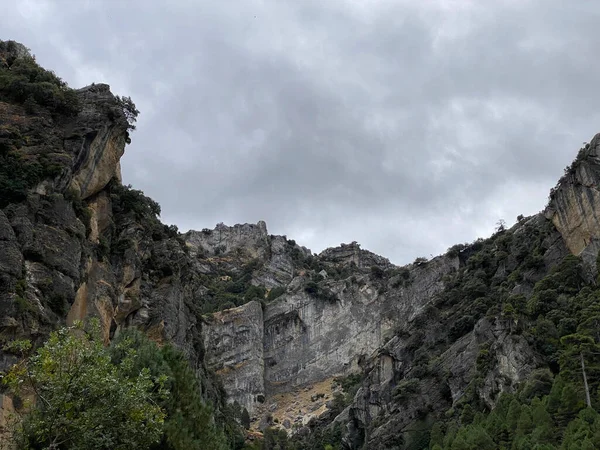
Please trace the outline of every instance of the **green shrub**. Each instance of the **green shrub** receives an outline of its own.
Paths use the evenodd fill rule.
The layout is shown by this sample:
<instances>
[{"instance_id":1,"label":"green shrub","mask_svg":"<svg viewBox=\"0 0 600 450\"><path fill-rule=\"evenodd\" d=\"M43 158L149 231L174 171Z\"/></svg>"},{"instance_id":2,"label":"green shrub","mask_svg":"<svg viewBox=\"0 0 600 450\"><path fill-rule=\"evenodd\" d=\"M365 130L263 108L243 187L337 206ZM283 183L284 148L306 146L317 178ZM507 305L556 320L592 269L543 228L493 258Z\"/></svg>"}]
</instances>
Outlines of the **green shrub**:
<instances>
[{"instance_id":1,"label":"green shrub","mask_svg":"<svg viewBox=\"0 0 600 450\"><path fill-rule=\"evenodd\" d=\"M470 315L465 315L457 320L454 324L451 325L449 332L449 338L451 341L455 341L472 330L475 323L475 319Z\"/></svg>"},{"instance_id":2,"label":"green shrub","mask_svg":"<svg viewBox=\"0 0 600 450\"><path fill-rule=\"evenodd\" d=\"M118 364L128 357L127 352L122 349L134 348L137 356L129 371L132 376L145 368L155 377L162 375L166 376L164 386L170 396L154 399L165 412L164 432L159 442L149 447L150 449L181 450L201 450L209 448L218 450L226 448L225 437L222 432L215 426L212 409L202 396L202 388L194 372L181 352L170 345L160 347L149 340L144 334L132 329L123 332L115 341L111 347L111 353L113 361Z\"/></svg>"},{"instance_id":3,"label":"green shrub","mask_svg":"<svg viewBox=\"0 0 600 450\"><path fill-rule=\"evenodd\" d=\"M0 141L0 209L11 203L16 203L24 201L27 197L28 191L44 180L58 176L62 171L61 167L54 164L50 164L45 158L33 158L27 159L19 154L14 147L14 141L10 142L4 142Z\"/></svg>"},{"instance_id":4,"label":"green shrub","mask_svg":"<svg viewBox=\"0 0 600 450\"><path fill-rule=\"evenodd\" d=\"M375 279L381 279L383 278L385 273L384 270L377 266L373 266L370 268L371 276Z\"/></svg>"},{"instance_id":5,"label":"green shrub","mask_svg":"<svg viewBox=\"0 0 600 450\"><path fill-rule=\"evenodd\" d=\"M395 400L406 400L412 395L419 391L419 383L418 379L412 378L401 380L395 388L393 393Z\"/></svg>"},{"instance_id":6,"label":"green shrub","mask_svg":"<svg viewBox=\"0 0 600 450\"><path fill-rule=\"evenodd\" d=\"M287 290L283 287L275 287L269 291L267 298L268 301L272 301L284 294Z\"/></svg>"},{"instance_id":7,"label":"green shrub","mask_svg":"<svg viewBox=\"0 0 600 450\"><path fill-rule=\"evenodd\" d=\"M136 359L136 352L132 347L122 348L125 357L118 363L113 364L100 334L99 325L95 325L89 334L74 328L64 328L52 333L46 343L30 358L14 366L3 379L3 383L9 386L15 395L34 392L38 400L29 406L21 421L17 422L12 436L17 449L51 448L100 450L108 448L123 449L128 448L135 449L148 448L154 443L159 441L163 429L164 411L150 396L160 399L166 394L163 388L164 378L160 372L154 379L146 368L131 374L129 369Z\"/></svg>"},{"instance_id":8,"label":"green shrub","mask_svg":"<svg viewBox=\"0 0 600 450\"><path fill-rule=\"evenodd\" d=\"M76 92L51 71L45 70L36 63L35 58L27 54L19 56L15 43L11 41L0 41L0 59L6 60L6 65L0 65L0 98L22 104L29 110L34 110L38 106L48 109L50 112L69 116L76 115L80 109L80 104Z\"/></svg>"}]
</instances>

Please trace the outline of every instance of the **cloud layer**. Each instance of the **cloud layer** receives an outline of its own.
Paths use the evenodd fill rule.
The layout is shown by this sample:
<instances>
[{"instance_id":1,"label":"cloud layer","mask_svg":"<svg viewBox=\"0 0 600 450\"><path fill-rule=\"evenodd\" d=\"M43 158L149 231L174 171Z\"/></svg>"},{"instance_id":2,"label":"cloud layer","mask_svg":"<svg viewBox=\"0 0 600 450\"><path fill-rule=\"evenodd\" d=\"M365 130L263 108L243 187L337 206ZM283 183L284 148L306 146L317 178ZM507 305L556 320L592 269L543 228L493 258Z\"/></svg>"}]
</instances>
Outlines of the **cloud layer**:
<instances>
[{"instance_id":1,"label":"cloud layer","mask_svg":"<svg viewBox=\"0 0 600 450\"><path fill-rule=\"evenodd\" d=\"M287 234L314 251L354 240L401 265L419 256L440 253L453 244L488 235L501 217L511 224L518 214L533 214L543 208L548 192L582 144L599 130L600 30L600 3L589 1L567 3L557 0L506 0L502 1L434 0L420 2L397 0L310 0L154 1L14 0L3 6L2 39L17 39L32 49L41 65L54 70L74 87L105 81L119 94L132 96L141 111L138 128L123 160L124 179L161 203L164 220L185 229L265 220L273 234Z\"/></svg>"}]
</instances>

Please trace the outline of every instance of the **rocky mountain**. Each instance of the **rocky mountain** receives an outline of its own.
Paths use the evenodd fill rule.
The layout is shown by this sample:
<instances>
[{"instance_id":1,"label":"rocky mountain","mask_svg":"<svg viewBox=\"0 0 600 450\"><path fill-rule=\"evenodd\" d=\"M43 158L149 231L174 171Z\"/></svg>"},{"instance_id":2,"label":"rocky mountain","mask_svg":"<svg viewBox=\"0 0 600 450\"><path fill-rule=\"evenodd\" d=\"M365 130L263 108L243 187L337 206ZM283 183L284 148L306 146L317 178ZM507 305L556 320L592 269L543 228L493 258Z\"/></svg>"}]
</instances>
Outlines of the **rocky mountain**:
<instances>
[{"instance_id":1,"label":"rocky mountain","mask_svg":"<svg viewBox=\"0 0 600 450\"><path fill-rule=\"evenodd\" d=\"M562 373L557 340L580 329L557 312L584 289L595 290L600 233L600 134L583 148L552 192L546 210L532 217L521 217L511 229L500 227L491 238L451 247L445 255L399 267L351 242L316 254L284 236L270 235L264 222L181 233L159 222L160 207L141 192L122 184L119 165L138 111L129 99L114 96L104 83L72 91L51 73L22 62L29 52L19 44L0 42L0 219L0 342L26 337L40 344L58 325L98 317L107 343L127 327L138 327L158 342L172 342L185 353L201 382L205 398L221 410L227 401L248 411L252 428L267 434L278 428L295 437L295 448L400 449L429 448L434 424L468 423L464 410L493 411L504 393L517 393L544 369L557 377ZM0 351L0 371L6 370L17 358L9 350ZM2 396L3 411L11 409L9 397Z\"/></svg>"}]
</instances>

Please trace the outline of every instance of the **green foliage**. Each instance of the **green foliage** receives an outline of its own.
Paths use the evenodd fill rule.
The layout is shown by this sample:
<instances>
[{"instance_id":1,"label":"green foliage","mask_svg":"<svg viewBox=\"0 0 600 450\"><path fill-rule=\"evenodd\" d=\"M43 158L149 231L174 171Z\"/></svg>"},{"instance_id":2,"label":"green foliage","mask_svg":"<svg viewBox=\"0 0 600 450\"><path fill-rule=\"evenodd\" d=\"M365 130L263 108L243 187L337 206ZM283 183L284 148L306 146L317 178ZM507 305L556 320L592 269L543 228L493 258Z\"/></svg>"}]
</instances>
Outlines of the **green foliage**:
<instances>
[{"instance_id":1,"label":"green foliage","mask_svg":"<svg viewBox=\"0 0 600 450\"><path fill-rule=\"evenodd\" d=\"M452 341L456 340L472 330L475 323L475 318L470 315L465 315L457 320L451 327L449 331L449 337Z\"/></svg>"},{"instance_id":2,"label":"green foliage","mask_svg":"<svg viewBox=\"0 0 600 450\"><path fill-rule=\"evenodd\" d=\"M95 324L88 332L84 331L82 327L61 329L51 334L49 340L31 357L14 366L4 378L4 383L8 385L14 394L22 397L29 393L34 393L37 400L26 408L27 413L16 423L13 438L17 449L39 449L46 448L69 449L147 449L161 438L165 415L164 410L153 400L164 398L167 394L164 388L165 376L153 377L147 368L133 372L137 355L136 350L127 343L121 343L120 350L124 356L117 364L113 363L108 350L104 347L99 330L99 325Z\"/></svg>"},{"instance_id":3,"label":"green foliage","mask_svg":"<svg viewBox=\"0 0 600 450\"><path fill-rule=\"evenodd\" d=\"M132 131L136 129L135 123L139 114L139 111L130 97L124 97L116 96L116 100L119 106L122 110L125 117L128 123L128 130L132 130Z\"/></svg>"},{"instance_id":4,"label":"green foliage","mask_svg":"<svg viewBox=\"0 0 600 450\"><path fill-rule=\"evenodd\" d=\"M265 297L266 293L266 289L264 286L260 286L250 285L244 294L244 300L247 302L254 300L262 301Z\"/></svg>"},{"instance_id":5,"label":"green foliage","mask_svg":"<svg viewBox=\"0 0 600 450\"><path fill-rule=\"evenodd\" d=\"M505 394L500 400L496 408L483 418L461 416L462 425L453 433L450 426L442 438L444 426L437 422L432 431L432 436L435 429L435 440L432 438L432 446L438 445L441 449L487 449L509 448L562 449L599 448L600 440L600 416L596 410L589 408L585 409L574 397L573 386L562 381L556 381L556 393L559 397L557 402L553 401L549 395L541 399L536 397L529 403L522 403L514 396ZM585 442L588 447L579 446Z\"/></svg>"},{"instance_id":6,"label":"green foliage","mask_svg":"<svg viewBox=\"0 0 600 450\"><path fill-rule=\"evenodd\" d=\"M109 185L113 217L113 225L110 230L110 234L100 237L102 244L98 251L99 257L105 257L107 245L111 255L123 255L135 245L131 235L122 232L130 229L132 222L143 229L145 236L150 236L153 241L179 238L177 227L164 225L159 219L161 209L159 204L145 195L142 191L133 189L130 185L124 186L114 179ZM144 269L151 275L157 278L162 278L173 274L173 266L172 261L153 253L144 261L145 265Z\"/></svg>"},{"instance_id":7,"label":"green foliage","mask_svg":"<svg viewBox=\"0 0 600 450\"><path fill-rule=\"evenodd\" d=\"M337 301L336 295L323 285L311 280L305 285L304 291L311 296L323 301L334 303Z\"/></svg>"},{"instance_id":8,"label":"green foliage","mask_svg":"<svg viewBox=\"0 0 600 450\"><path fill-rule=\"evenodd\" d=\"M381 279L384 277L385 273L385 271L381 268L377 266L373 266L370 268L370 272L373 279Z\"/></svg>"},{"instance_id":9,"label":"green foliage","mask_svg":"<svg viewBox=\"0 0 600 450\"><path fill-rule=\"evenodd\" d=\"M80 106L76 92L68 87L62 80L51 71L45 70L36 63L35 58L27 54L20 55L16 44L12 41L0 41L0 61L4 60L6 64L0 64L0 99L23 104L30 113L39 107L45 108L53 113L70 116L76 114L80 111Z\"/></svg>"},{"instance_id":10,"label":"green foliage","mask_svg":"<svg viewBox=\"0 0 600 450\"><path fill-rule=\"evenodd\" d=\"M341 442L343 429L341 423L336 423L325 427L311 422L309 425L310 429L310 433L297 433L289 437L285 431L273 428L267 428L264 433L264 440L253 447L244 447L248 450L329 450L342 450Z\"/></svg>"},{"instance_id":11,"label":"green foliage","mask_svg":"<svg viewBox=\"0 0 600 450\"><path fill-rule=\"evenodd\" d=\"M57 176L61 173L62 169L59 165L51 164L46 158L25 157L19 154L16 149L15 140L0 140L0 209L11 203L17 203L26 199L28 190L34 187L42 181L49 178L53 178Z\"/></svg>"},{"instance_id":12,"label":"green foliage","mask_svg":"<svg viewBox=\"0 0 600 450\"><path fill-rule=\"evenodd\" d=\"M262 302L265 300L266 290L265 286L256 286L251 284L252 280L252 275L258 264L258 260L253 260L246 264L239 270L235 271L223 270L216 267L214 275L210 276L207 275L203 276L203 283L208 289L207 293L204 297L201 309L201 314L206 314L242 305L252 300L256 300ZM279 292L285 292L285 288L274 288L266 299L275 299Z\"/></svg>"},{"instance_id":13,"label":"green foliage","mask_svg":"<svg viewBox=\"0 0 600 450\"><path fill-rule=\"evenodd\" d=\"M419 381L414 378L408 378L410 379L405 379L401 381L397 385L394 390L394 397L398 400L405 400L415 393L419 392Z\"/></svg>"},{"instance_id":14,"label":"green foliage","mask_svg":"<svg viewBox=\"0 0 600 450\"><path fill-rule=\"evenodd\" d=\"M114 182L111 186L111 198L113 202L113 213L117 215L133 215L139 221L150 218L155 218L160 215L161 211L160 205L156 202L148 197L146 197L142 191L134 189L129 185L125 186Z\"/></svg>"},{"instance_id":15,"label":"green foliage","mask_svg":"<svg viewBox=\"0 0 600 450\"><path fill-rule=\"evenodd\" d=\"M282 295L287 291L284 287L275 287L269 291L267 298L267 301L272 301L276 299Z\"/></svg>"},{"instance_id":16,"label":"green foliage","mask_svg":"<svg viewBox=\"0 0 600 450\"><path fill-rule=\"evenodd\" d=\"M600 288L587 285L583 278L579 258L568 256L536 284L532 295L525 308L522 300L512 297L516 306L510 310L511 320L529 320L533 325L523 333L543 356L554 373L543 367L534 371L515 395L503 395L494 410L479 419L464 407L456 434L446 433L442 444L438 438L435 443L443 449L467 448L562 449L598 448L600 436L598 414L600 399L596 394L600 388L600 338L599 334ZM478 372L485 374L489 369L489 348L482 345L477 362ZM587 408L582 363L584 366L593 408ZM446 424L440 424L438 428L452 429ZM506 306L502 315L506 317Z\"/></svg>"},{"instance_id":17,"label":"green foliage","mask_svg":"<svg viewBox=\"0 0 600 450\"><path fill-rule=\"evenodd\" d=\"M446 253L446 256L453 258L458 257L468 246L468 244L456 244L448 249Z\"/></svg>"},{"instance_id":18,"label":"green foliage","mask_svg":"<svg viewBox=\"0 0 600 450\"><path fill-rule=\"evenodd\" d=\"M169 397L155 398L156 402L165 412L164 432L160 441L149 449L182 450L199 450L207 448L218 450L227 448L225 436L215 425L212 409L202 397L202 388L196 376L182 354L170 345L159 347L140 332L131 329L125 331L115 340L115 344L111 348L111 354L114 362L119 364L127 357L127 353L124 349L132 348L136 349L136 358L130 369L130 375L145 369L154 377L165 376L166 380L164 386L170 393Z\"/></svg>"},{"instance_id":19,"label":"green foliage","mask_svg":"<svg viewBox=\"0 0 600 450\"><path fill-rule=\"evenodd\" d=\"M417 266L419 266L427 264L429 260L428 259L427 257L418 257L414 260L413 264Z\"/></svg>"},{"instance_id":20,"label":"green foliage","mask_svg":"<svg viewBox=\"0 0 600 450\"><path fill-rule=\"evenodd\" d=\"M340 377L334 378L334 382L339 385L342 389L344 393L342 401L343 401L343 405L342 409L346 406L351 403L353 399L361 385L363 379L363 375L359 373L351 374L345 377Z\"/></svg>"}]
</instances>

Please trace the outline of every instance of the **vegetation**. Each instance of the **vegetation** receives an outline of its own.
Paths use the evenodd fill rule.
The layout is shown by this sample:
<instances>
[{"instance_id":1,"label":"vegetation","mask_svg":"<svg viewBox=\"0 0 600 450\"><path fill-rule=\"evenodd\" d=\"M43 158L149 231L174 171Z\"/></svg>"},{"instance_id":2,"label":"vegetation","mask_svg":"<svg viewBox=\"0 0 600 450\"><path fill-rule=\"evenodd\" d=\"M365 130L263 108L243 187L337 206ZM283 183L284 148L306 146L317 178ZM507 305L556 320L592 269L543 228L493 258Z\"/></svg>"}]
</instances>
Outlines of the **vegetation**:
<instances>
[{"instance_id":1,"label":"vegetation","mask_svg":"<svg viewBox=\"0 0 600 450\"><path fill-rule=\"evenodd\" d=\"M436 439L432 439L431 448L441 449L502 448L563 449L567 450L574 449L600 448L600 398L597 394L600 387L600 289L586 284L582 277L580 260L569 255L564 261L536 284L533 294L528 302L512 309L512 313L516 319L534 323L533 327L521 331L545 358L548 369L541 369L533 373L529 380L513 395L503 395L494 410L483 415L479 413L437 425Z\"/></svg>"},{"instance_id":2,"label":"vegetation","mask_svg":"<svg viewBox=\"0 0 600 450\"><path fill-rule=\"evenodd\" d=\"M319 300L334 303L337 301L337 297L330 289L314 280L310 280L306 285L304 289L307 294L314 297Z\"/></svg>"},{"instance_id":3,"label":"vegetation","mask_svg":"<svg viewBox=\"0 0 600 450\"><path fill-rule=\"evenodd\" d=\"M126 330L108 347L104 346L97 321L85 330L82 325L54 331L44 346L12 368L2 380L17 398L33 398L20 409L21 415L13 420L13 444L19 449L40 449L44 448L67 449L215 449L242 448L241 432L231 416L222 416L220 421L215 421L213 411L202 395L202 386L182 354L170 345L159 347L142 334L134 330ZM10 351L26 354L32 345L25 341L14 341L10 347Z\"/></svg>"},{"instance_id":4,"label":"vegetation","mask_svg":"<svg viewBox=\"0 0 600 450\"><path fill-rule=\"evenodd\" d=\"M44 159L27 158L19 154L15 146L15 140L4 140L0 139L0 208L4 208L7 204L20 202L26 199L28 190L34 187L42 181L49 178L53 178L59 175L62 171L62 167L56 164L52 164L48 161Z\"/></svg>"},{"instance_id":5,"label":"vegetation","mask_svg":"<svg viewBox=\"0 0 600 450\"><path fill-rule=\"evenodd\" d=\"M278 298L286 292L285 288L283 287L275 287L269 291L267 298L268 301L272 301Z\"/></svg>"},{"instance_id":6,"label":"vegetation","mask_svg":"<svg viewBox=\"0 0 600 450\"><path fill-rule=\"evenodd\" d=\"M547 208L551 204L555 197L557 191L561 184L565 182L568 178L574 176L576 169L585 156L586 152L590 147L590 143L584 142L582 147L580 148L576 157L569 166L565 167L563 174L555 186L551 189L548 198Z\"/></svg>"},{"instance_id":7,"label":"vegetation","mask_svg":"<svg viewBox=\"0 0 600 450\"><path fill-rule=\"evenodd\" d=\"M11 369L3 380L19 398L35 397L35 401L24 406L25 412L21 419L14 423L13 441L18 449L144 449L159 441L163 428L165 412L154 400L163 398L168 394L164 388L165 376L153 377L146 368L136 372L132 372L137 352L125 342L119 348L125 355L118 364L113 363L108 351L103 344L97 324L88 331L81 327L65 328L52 333L47 343L28 359L22 361ZM30 345L17 342L13 346L25 351Z\"/></svg>"},{"instance_id":8,"label":"vegetation","mask_svg":"<svg viewBox=\"0 0 600 450\"><path fill-rule=\"evenodd\" d=\"M357 392L361 385L363 378L362 374L357 373L355 374L351 374L345 377L339 377L334 379L334 382L338 384L342 389L344 393L343 400L343 407L349 405L352 401Z\"/></svg>"},{"instance_id":9,"label":"vegetation","mask_svg":"<svg viewBox=\"0 0 600 450\"><path fill-rule=\"evenodd\" d=\"M262 286L255 286L251 284L252 279L252 275L258 264L258 260L253 260L242 266L240 270L234 271L218 267L215 267L215 275L203 275L202 280L204 285L207 289L201 309L202 314L212 313L221 310L240 306L252 300L263 302L267 293L266 289ZM279 291L274 290L270 292L275 291L273 295L277 295Z\"/></svg>"},{"instance_id":10,"label":"vegetation","mask_svg":"<svg viewBox=\"0 0 600 450\"><path fill-rule=\"evenodd\" d=\"M78 114L80 107L75 90L71 89L53 72L40 67L26 49L20 49L18 44L13 41L0 41L0 100L10 101L22 104L29 110L34 110L39 107L44 108L53 113L68 116Z\"/></svg>"},{"instance_id":11,"label":"vegetation","mask_svg":"<svg viewBox=\"0 0 600 450\"><path fill-rule=\"evenodd\" d=\"M135 362L128 368L130 376L146 369L153 378L164 377L164 387L170 394L156 400L165 413L162 438L149 449L181 450L210 448L216 450L228 448L225 435L215 426L212 409L202 397L202 389L197 378L182 354L171 345L159 347L139 331L131 329L125 331L115 340L110 350L113 361L118 365L128 357L128 349L134 348L136 352Z\"/></svg>"}]
</instances>

